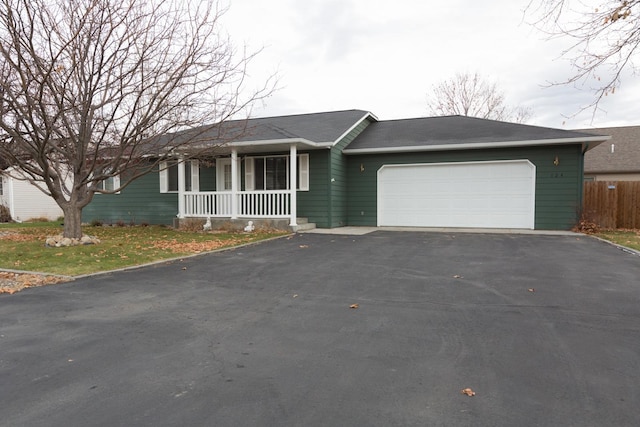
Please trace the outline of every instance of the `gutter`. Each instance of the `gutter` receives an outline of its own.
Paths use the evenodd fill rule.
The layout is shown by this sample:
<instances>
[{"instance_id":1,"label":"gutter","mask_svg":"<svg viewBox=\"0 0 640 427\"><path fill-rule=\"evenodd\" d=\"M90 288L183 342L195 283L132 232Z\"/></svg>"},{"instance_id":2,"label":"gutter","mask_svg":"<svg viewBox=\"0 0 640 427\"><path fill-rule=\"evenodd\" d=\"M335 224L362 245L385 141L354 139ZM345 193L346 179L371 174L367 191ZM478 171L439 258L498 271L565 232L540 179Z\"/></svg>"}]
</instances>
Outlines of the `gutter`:
<instances>
[{"instance_id":1,"label":"gutter","mask_svg":"<svg viewBox=\"0 0 640 427\"><path fill-rule=\"evenodd\" d=\"M568 138L563 138L543 140L535 140L515 141L470 143L452 144L428 145L421 145L394 147L358 148L353 149L345 148L342 152L347 155L352 154L376 154L416 152L479 149L516 147L558 145L576 143L586 143L595 142L600 143L609 140L611 136L594 136L592 137Z\"/></svg>"}]
</instances>

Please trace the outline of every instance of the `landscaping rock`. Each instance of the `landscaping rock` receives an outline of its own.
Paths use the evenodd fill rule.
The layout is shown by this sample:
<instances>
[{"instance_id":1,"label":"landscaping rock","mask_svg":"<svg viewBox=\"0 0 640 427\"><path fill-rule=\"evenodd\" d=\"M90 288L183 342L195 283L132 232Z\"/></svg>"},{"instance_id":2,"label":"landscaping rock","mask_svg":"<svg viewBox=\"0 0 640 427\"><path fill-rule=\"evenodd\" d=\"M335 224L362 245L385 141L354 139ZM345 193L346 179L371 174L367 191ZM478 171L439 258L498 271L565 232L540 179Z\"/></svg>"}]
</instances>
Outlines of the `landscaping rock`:
<instances>
[{"instance_id":1,"label":"landscaping rock","mask_svg":"<svg viewBox=\"0 0 640 427\"><path fill-rule=\"evenodd\" d=\"M48 247L67 247L81 245L99 244L100 240L95 237L84 235L79 239L74 239L66 238L62 235L58 235L56 236L51 236L46 239L45 244Z\"/></svg>"}]
</instances>

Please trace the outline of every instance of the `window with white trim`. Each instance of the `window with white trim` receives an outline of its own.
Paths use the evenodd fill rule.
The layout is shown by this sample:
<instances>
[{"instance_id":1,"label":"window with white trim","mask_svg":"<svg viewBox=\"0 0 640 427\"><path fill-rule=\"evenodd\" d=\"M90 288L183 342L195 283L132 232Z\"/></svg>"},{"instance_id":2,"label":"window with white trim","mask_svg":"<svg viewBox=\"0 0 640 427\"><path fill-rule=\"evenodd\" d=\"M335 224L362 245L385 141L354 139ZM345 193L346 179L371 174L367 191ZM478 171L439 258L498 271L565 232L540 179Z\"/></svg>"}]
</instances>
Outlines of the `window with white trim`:
<instances>
[{"instance_id":1,"label":"window with white trim","mask_svg":"<svg viewBox=\"0 0 640 427\"><path fill-rule=\"evenodd\" d=\"M247 190L285 190L290 188L290 156L283 155L279 156L247 157L245 161L245 185ZM297 189L301 191L309 191L309 154L299 154L297 157Z\"/></svg>"},{"instance_id":2,"label":"window with white trim","mask_svg":"<svg viewBox=\"0 0 640 427\"><path fill-rule=\"evenodd\" d=\"M101 190L106 191L112 191L120 186L120 177L118 176L112 176L114 177L109 177L97 183L97 187ZM119 194L120 192L119 191L115 194ZM101 194L99 192L95 194Z\"/></svg>"},{"instance_id":3,"label":"window with white trim","mask_svg":"<svg viewBox=\"0 0 640 427\"><path fill-rule=\"evenodd\" d=\"M167 162L160 162L159 168L160 190L161 193L171 193L178 192L178 161L169 161ZM199 191L199 164L197 160L192 160L184 162L185 186L185 191L194 192Z\"/></svg>"}]
</instances>

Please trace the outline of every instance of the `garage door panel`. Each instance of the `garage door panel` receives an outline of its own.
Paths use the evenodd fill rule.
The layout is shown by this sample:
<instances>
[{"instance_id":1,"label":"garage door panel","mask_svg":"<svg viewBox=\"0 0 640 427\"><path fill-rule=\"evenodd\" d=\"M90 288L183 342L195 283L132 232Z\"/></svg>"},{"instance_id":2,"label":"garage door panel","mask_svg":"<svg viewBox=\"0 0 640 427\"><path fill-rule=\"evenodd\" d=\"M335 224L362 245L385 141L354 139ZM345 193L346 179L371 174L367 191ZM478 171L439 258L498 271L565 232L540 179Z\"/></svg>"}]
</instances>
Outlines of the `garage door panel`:
<instances>
[{"instance_id":1,"label":"garage door panel","mask_svg":"<svg viewBox=\"0 0 640 427\"><path fill-rule=\"evenodd\" d=\"M525 160L519 161L402 165L387 165L378 171L378 223L382 226L470 227L505 228L533 228L535 199L535 166Z\"/></svg>"}]
</instances>

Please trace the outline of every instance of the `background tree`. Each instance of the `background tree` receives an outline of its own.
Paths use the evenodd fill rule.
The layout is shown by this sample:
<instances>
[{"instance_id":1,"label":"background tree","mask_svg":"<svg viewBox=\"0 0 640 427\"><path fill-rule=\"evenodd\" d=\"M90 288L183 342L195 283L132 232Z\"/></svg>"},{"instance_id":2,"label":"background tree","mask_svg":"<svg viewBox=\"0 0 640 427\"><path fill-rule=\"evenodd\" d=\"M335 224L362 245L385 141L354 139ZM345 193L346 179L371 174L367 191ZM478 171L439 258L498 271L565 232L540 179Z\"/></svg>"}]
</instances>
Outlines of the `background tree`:
<instances>
[{"instance_id":1,"label":"background tree","mask_svg":"<svg viewBox=\"0 0 640 427\"><path fill-rule=\"evenodd\" d=\"M215 131L232 116L248 112L249 105L271 92L270 83L243 95L247 66L254 54L238 55L228 38L222 33L219 22L222 12L215 1L164 0L0 0L0 156L21 170L20 178L27 179L56 201L64 213L64 237L82 237L81 212L96 192L111 193L119 191L135 179L157 167L159 162L179 153L187 157L198 155L234 136ZM120 185L116 188L101 185L106 179L120 176ZM205 133L210 140L202 144Z\"/></svg>"},{"instance_id":2,"label":"background tree","mask_svg":"<svg viewBox=\"0 0 640 427\"><path fill-rule=\"evenodd\" d=\"M473 116L481 118L522 123L526 122L532 115L531 109L526 107L511 107L506 104L504 94L498 87L496 83L483 78L477 72L473 74L467 73L458 73L452 78L434 85L431 91L427 96L427 104L431 114L440 116L451 115Z\"/></svg>"},{"instance_id":3,"label":"background tree","mask_svg":"<svg viewBox=\"0 0 640 427\"><path fill-rule=\"evenodd\" d=\"M638 71L633 59L637 57L640 43L640 0L601 0L597 1L581 0L531 0L525 12L533 19L533 25L545 32L551 37L564 37L572 42L560 55L570 61L575 73L565 80L553 84L579 84L587 87L594 92L593 101L581 110L593 108L595 113L602 98L614 93L621 86L621 74L628 67L634 72Z\"/></svg>"}]
</instances>

